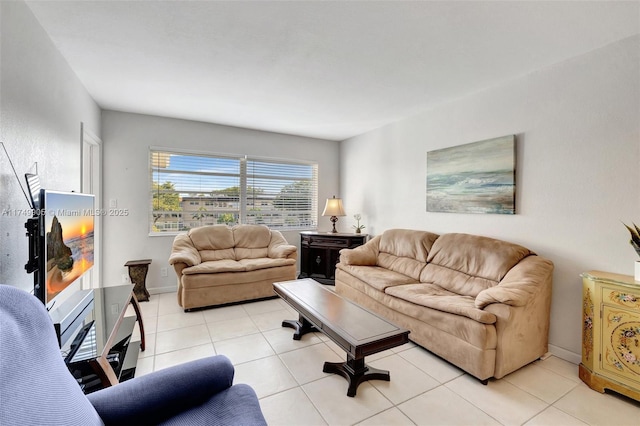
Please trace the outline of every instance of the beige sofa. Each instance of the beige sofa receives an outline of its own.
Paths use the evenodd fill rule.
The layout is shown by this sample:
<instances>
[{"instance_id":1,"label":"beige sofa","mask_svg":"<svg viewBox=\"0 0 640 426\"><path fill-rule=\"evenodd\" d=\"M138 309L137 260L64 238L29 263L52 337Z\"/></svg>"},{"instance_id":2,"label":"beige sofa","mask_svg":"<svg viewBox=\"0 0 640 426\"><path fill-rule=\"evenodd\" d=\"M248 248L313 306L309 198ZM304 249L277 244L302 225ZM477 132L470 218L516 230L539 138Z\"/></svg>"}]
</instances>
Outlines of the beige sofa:
<instances>
[{"instance_id":1,"label":"beige sofa","mask_svg":"<svg viewBox=\"0 0 640 426\"><path fill-rule=\"evenodd\" d=\"M410 339L486 383L490 377L500 378L547 353L553 263L523 247L503 241L466 234L450 234L438 235L423 231L395 229L386 231L358 248L340 250L340 261L337 265L335 288L338 293L410 330Z\"/></svg>"},{"instance_id":2,"label":"beige sofa","mask_svg":"<svg viewBox=\"0 0 640 426\"><path fill-rule=\"evenodd\" d=\"M273 282L296 279L297 248L293 245L289 245L280 232L261 225L239 225L232 227L225 225L212 225L192 229L175 237L169 262L174 268L177 276L178 286L177 296L179 305L187 311L191 309L276 296L272 287Z\"/></svg>"}]
</instances>

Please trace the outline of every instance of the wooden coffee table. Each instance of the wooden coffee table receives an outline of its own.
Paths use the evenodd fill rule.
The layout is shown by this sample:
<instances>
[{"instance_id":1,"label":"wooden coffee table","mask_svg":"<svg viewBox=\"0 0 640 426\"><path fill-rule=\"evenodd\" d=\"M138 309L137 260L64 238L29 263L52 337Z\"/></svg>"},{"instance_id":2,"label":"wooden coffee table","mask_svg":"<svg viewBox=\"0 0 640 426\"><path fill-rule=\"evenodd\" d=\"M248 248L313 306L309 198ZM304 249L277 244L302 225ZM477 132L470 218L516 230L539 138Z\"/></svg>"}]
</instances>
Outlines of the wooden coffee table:
<instances>
[{"instance_id":1,"label":"wooden coffee table","mask_svg":"<svg viewBox=\"0 0 640 426\"><path fill-rule=\"evenodd\" d=\"M342 363L325 362L322 372L339 374L349 382L347 395L353 398L360 383L373 379L390 381L389 371L372 368L365 364L364 357L407 343L409 331L398 327L390 322L344 298L311 279L303 279L290 281L273 283L275 292L299 313L299 320L284 320L282 326L296 329L293 338L298 341L306 332L321 331L346 352L347 361Z\"/></svg>"}]
</instances>

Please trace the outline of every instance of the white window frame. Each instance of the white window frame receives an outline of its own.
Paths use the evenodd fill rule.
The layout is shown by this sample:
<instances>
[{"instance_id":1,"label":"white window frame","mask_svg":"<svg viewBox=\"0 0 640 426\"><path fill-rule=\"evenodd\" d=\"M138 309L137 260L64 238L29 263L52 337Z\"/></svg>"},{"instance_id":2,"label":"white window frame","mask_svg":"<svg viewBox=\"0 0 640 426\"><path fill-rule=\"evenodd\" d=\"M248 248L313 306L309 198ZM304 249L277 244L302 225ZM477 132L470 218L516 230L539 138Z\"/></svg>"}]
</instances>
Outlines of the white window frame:
<instances>
[{"instance_id":1,"label":"white window frame","mask_svg":"<svg viewBox=\"0 0 640 426\"><path fill-rule=\"evenodd\" d=\"M178 150L170 148L151 146L149 150L149 207L148 224L150 236L174 235L192 228L192 224L199 221L190 216L183 216L181 211L166 211L165 217L172 218L178 215L176 223L162 222L161 226L154 228L154 190L154 179L161 168L153 163L154 153L212 158L216 159L235 160L239 161L239 173L211 173L204 171L200 174L210 177L217 175L228 177L238 176L240 192L238 206L234 206L236 202L224 201L224 208L222 201L214 202L209 206L205 205L215 200L208 200L204 197L197 204L205 208L212 208L213 214L203 216L213 218L225 213L214 208L238 212L237 223L262 223L273 229L282 230L294 230L317 229L318 217L318 164L314 162L295 160L211 153L207 152L184 150ZM268 220L260 219L252 214L248 214L248 203L251 199L247 192L248 182L255 182L256 176L248 176L247 165L253 162L262 165L271 163L274 167L270 169L274 175L262 176L270 184L268 194L264 197L274 197L273 191L277 190L277 182L309 181L311 194L310 198L311 206L310 210L299 210L299 216L287 209L269 209L265 215ZM309 171L311 177L286 174L287 169L283 169L282 176L277 174L279 166L285 168L288 164L305 172ZM254 200L254 206L265 207L273 206L276 196L271 200ZM197 171L176 171L175 175L200 175ZM181 192L178 186L177 191L180 195L180 199L190 191ZM205 220L202 225L211 224ZM213 192L211 189L203 192ZM290 212L281 214L278 212Z\"/></svg>"}]
</instances>

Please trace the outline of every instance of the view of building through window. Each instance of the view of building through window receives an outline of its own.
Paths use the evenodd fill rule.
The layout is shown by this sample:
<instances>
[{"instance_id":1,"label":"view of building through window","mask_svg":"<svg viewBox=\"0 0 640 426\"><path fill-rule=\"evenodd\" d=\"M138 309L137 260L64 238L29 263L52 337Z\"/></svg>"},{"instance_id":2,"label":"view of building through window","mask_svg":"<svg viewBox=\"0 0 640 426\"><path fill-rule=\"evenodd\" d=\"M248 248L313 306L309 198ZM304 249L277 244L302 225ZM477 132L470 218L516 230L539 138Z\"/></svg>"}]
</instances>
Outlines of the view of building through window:
<instances>
[{"instance_id":1,"label":"view of building through window","mask_svg":"<svg viewBox=\"0 0 640 426\"><path fill-rule=\"evenodd\" d=\"M317 165L273 160L185 153L151 149L150 154L150 232L158 233L185 231L195 227L216 224L263 224L276 229L307 229L317 227Z\"/></svg>"}]
</instances>

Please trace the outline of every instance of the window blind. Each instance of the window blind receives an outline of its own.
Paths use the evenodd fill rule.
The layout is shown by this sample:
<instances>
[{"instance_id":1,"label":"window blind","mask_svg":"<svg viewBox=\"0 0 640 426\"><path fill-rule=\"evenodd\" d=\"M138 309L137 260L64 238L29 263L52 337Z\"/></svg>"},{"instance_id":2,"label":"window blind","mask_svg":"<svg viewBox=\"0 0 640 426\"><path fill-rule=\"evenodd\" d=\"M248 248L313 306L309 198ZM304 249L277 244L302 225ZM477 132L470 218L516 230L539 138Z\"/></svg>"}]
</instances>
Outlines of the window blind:
<instances>
[{"instance_id":1,"label":"window blind","mask_svg":"<svg viewBox=\"0 0 640 426\"><path fill-rule=\"evenodd\" d=\"M150 230L151 234L184 231L196 227L215 224L263 224L275 229L304 229L317 227L317 193L318 165L301 162L178 152L168 150L150 149Z\"/></svg>"}]
</instances>

